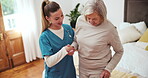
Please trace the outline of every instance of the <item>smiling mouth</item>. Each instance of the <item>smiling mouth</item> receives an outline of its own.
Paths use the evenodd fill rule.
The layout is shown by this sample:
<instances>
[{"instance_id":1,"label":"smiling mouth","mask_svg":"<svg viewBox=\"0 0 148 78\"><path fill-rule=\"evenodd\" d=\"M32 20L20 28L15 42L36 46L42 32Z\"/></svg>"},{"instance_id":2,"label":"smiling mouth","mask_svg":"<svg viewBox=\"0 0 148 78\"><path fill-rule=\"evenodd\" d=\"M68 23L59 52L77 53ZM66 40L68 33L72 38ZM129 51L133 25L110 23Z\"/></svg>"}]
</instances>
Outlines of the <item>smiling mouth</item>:
<instances>
[{"instance_id":1,"label":"smiling mouth","mask_svg":"<svg viewBox=\"0 0 148 78\"><path fill-rule=\"evenodd\" d=\"M62 23L57 23L60 25L62 25Z\"/></svg>"}]
</instances>

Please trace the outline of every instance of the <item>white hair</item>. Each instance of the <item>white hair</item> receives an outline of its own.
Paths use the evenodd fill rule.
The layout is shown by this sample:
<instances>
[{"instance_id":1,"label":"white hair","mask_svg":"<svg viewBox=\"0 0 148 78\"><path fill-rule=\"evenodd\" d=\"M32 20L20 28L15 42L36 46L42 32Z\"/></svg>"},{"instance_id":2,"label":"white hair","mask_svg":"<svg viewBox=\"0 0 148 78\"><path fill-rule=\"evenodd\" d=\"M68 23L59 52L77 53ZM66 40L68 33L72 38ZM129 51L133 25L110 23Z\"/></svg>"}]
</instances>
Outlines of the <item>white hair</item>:
<instances>
[{"instance_id":1,"label":"white hair","mask_svg":"<svg viewBox=\"0 0 148 78\"><path fill-rule=\"evenodd\" d=\"M95 12L99 13L104 19L108 18L105 16L107 16L107 12L106 7L103 1L104 0L88 0L84 6L84 7L83 11L84 9L83 13L84 15L88 15L94 12Z\"/></svg>"}]
</instances>

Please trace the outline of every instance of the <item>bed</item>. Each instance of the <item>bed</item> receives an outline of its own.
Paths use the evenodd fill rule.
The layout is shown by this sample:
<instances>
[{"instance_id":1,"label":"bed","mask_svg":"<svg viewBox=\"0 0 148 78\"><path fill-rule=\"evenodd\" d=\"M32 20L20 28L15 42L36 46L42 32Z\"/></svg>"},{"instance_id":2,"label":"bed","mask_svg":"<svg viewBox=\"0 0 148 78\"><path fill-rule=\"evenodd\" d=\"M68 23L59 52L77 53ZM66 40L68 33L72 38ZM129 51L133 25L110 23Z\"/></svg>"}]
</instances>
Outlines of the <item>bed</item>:
<instances>
[{"instance_id":1,"label":"bed","mask_svg":"<svg viewBox=\"0 0 148 78\"><path fill-rule=\"evenodd\" d=\"M117 74L116 70L124 72L124 75L126 74L130 74L133 76L131 77L125 76L123 77L123 73L122 76L122 78L143 78L148 78L148 61L147 63L148 57L148 48L147 50L148 44L148 0L125 0L124 15L124 22L118 27L118 31L120 39L123 45L124 51L123 57L121 59L119 63L115 69L116 74ZM119 76L114 76L116 77L111 77L114 78L120 78ZM145 41L141 41L145 39ZM114 72L112 73L115 75Z\"/></svg>"},{"instance_id":2,"label":"bed","mask_svg":"<svg viewBox=\"0 0 148 78\"><path fill-rule=\"evenodd\" d=\"M124 22L118 27L117 27L119 35L123 45L124 51L123 57L121 59L117 66L113 71L111 77L112 78L148 78L148 51L148 47L147 47L147 49L145 48L148 44L148 42L142 42L141 39L144 35L147 41L148 41L148 6L148 0L125 0L124 15ZM77 58L78 53L75 53L74 56L74 62L76 67L77 73L78 75L78 56ZM112 49L113 53L111 54L114 54L114 52Z\"/></svg>"},{"instance_id":3,"label":"bed","mask_svg":"<svg viewBox=\"0 0 148 78\"><path fill-rule=\"evenodd\" d=\"M136 42L133 42L129 43L123 44L124 49L124 53L119 63L115 69L115 70L119 70L119 71L134 75L135 76L142 78L148 78L148 61L147 63L148 57L148 51L145 50L141 48L136 46Z\"/></svg>"}]
</instances>

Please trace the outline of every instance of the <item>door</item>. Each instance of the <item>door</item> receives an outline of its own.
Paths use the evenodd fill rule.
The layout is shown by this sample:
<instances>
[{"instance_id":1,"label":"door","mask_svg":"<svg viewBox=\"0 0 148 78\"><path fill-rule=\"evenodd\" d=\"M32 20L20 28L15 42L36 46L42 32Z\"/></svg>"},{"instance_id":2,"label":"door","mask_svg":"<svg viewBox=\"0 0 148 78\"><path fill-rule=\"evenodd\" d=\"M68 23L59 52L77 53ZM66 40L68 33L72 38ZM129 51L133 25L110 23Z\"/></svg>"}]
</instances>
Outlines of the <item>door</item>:
<instances>
[{"instance_id":1,"label":"door","mask_svg":"<svg viewBox=\"0 0 148 78\"><path fill-rule=\"evenodd\" d=\"M14 67L22 64L25 63L25 57L23 44L22 37L21 33L14 30L15 29L9 30L5 30L3 18L1 5L0 7L0 71L1 71L5 70L9 68L13 68Z\"/></svg>"},{"instance_id":2,"label":"door","mask_svg":"<svg viewBox=\"0 0 148 78\"><path fill-rule=\"evenodd\" d=\"M1 7L0 5L0 71L10 68L10 67L9 63L10 65L8 58L6 46L5 42L6 43L4 36L4 25L2 15L2 14L1 10L2 12Z\"/></svg>"},{"instance_id":3,"label":"door","mask_svg":"<svg viewBox=\"0 0 148 78\"><path fill-rule=\"evenodd\" d=\"M11 67L14 67L19 65L25 63L25 57L23 44L22 40L22 36L20 32L16 32L15 30L8 30L10 31L5 31L6 37L6 41L5 45L7 46L8 57L9 57Z\"/></svg>"}]
</instances>

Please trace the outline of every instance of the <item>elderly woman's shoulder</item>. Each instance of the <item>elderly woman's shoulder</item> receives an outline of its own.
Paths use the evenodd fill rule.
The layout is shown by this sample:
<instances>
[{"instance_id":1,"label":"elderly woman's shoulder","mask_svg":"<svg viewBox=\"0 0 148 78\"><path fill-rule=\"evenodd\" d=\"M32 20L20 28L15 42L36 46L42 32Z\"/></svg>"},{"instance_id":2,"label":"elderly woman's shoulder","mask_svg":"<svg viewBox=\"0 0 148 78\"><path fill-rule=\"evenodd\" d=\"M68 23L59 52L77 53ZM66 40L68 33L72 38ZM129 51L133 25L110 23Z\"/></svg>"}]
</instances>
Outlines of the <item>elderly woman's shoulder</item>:
<instances>
[{"instance_id":1,"label":"elderly woman's shoulder","mask_svg":"<svg viewBox=\"0 0 148 78\"><path fill-rule=\"evenodd\" d=\"M113 23L112 24L109 20L106 21L108 25L111 29L116 29L116 28L115 24L114 26Z\"/></svg>"},{"instance_id":2,"label":"elderly woman's shoulder","mask_svg":"<svg viewBox=\"0 0 148 78\"><path fill-rule=\"evenodd\" d=\"M80 15L77 20L78 21L86 21L85 18L85 16L84 15Z\"/></svg>"},{"instance_id":3,"label":"elderly woman's shoulder","mask_svg":"<svg viewBox=\"0 0 148 78\"><path fill-rule=\"evenodd\" d=\"M106 21L107 23L107 25L106 25L109 32L116 31L117 30L116 26L111 23L110 21Z\"/></svg>"},{"instance_id":4,"label":"elderly woman's shoulder","mask_svg":"<svg viewBox=\"0 0 148 78\"><path fill-rule=\"evenodd\" d=\"M86 25L87 25L87 23L84 15L80 15L77 20L76 25L76 27L82 27Z\"/></svg>"}]
</instances>

